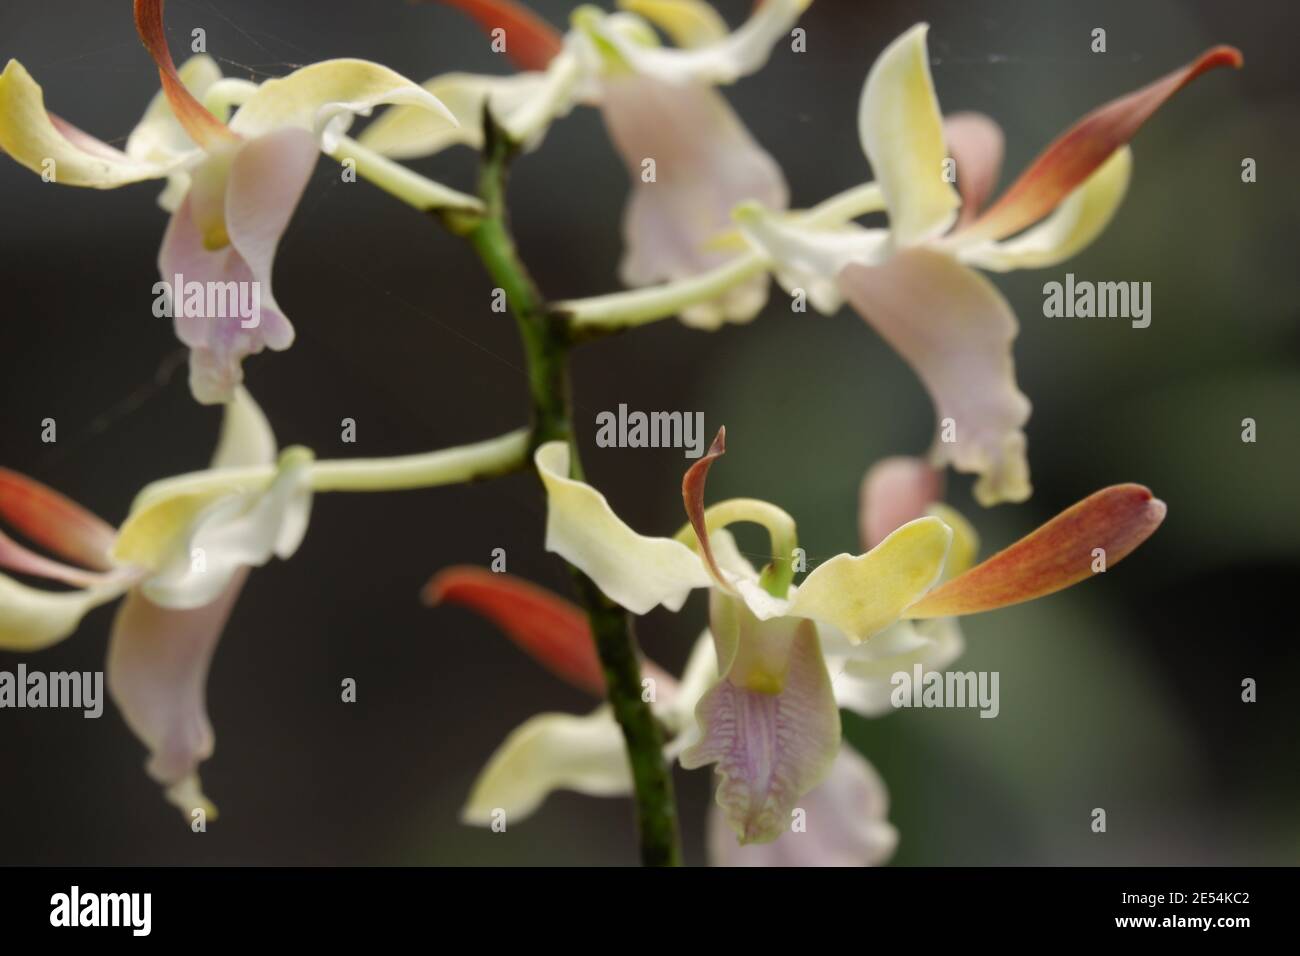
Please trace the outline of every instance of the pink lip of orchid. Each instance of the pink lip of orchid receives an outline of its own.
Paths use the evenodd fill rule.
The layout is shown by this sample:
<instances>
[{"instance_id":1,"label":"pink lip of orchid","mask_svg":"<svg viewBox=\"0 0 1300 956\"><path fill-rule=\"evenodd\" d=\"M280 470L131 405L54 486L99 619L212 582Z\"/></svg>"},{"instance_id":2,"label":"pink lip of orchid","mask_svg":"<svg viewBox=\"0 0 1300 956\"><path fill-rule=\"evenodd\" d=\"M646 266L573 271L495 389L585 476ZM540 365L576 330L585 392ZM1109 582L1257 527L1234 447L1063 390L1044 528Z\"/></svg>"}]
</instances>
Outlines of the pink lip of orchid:
<instances>
[{"instance_id":1,"label":"pink lip of orchid","mask_svg":"<svg viewBox=\"0 0 1300 956\"><path fill-rule=\"evenodd\" d=\"M1218 67L1242 65L1237 49L1220 45L1144 88L1098 107L1059 136L989 208L982 208L996 183L1002 152L1002 133L993 121L979 114L958 114L943 121L931 81L923 23L901 36L879 56L864 85L859 116L861 140L878 182L852 196L853 216L886 210L888 230L820 223L809 213L780 216L751 203L737 210L738 225L787 289L802 288L819 311L834 312L847 300L915 370L932 397L939 426L931 460L979 475L974 492L982 505L1024 500L1031 494L1023 428L1031 405L1016 385L1011 345L1019 328L1012 310L996 288L969 265L996 271L1052 266L1074 255L1096 238L1116 212L1128 182L1132 156L1126 144L1163 103L1195 78ZM941 173L950 154L955 162L960 194Z\"/></svg>"},{"instance_id":2,"label":"pink lip of orchid","mask_svg":"<svg viewBox=\"0 0 1300 956\"><path fill-rule=\"evenodd\" d=\"M623 220L624 254L619 273L626 286L641 287L693 278L734 260L734 252L710 245L717 233L729 225L732 208L746 199L779 210L788 205L788 188L780 167L750 133L716 88L758 70L811 0L768 0L757 5L746 24L730 34L724 21L704 2L620 0L621 13L609 15L587 5L573 13L573 30L566 37L514 0L439 0L468 14L489 35L506 38L505 54L526 73L507 79L456 74L428 81L424 87L456 105L463 125L455 138L444 135L408 109L392 109L363 132L360 142L386 155L404 158L426 156L456 142L478 146L477 122L486 102L507 129L522 125L521 140L535 142L538 128L582 101L599 107L615 148L625 162L632 188ZM752 320L767 301L768 283L760 268L714 297L693 302L679 312L685 324L707 329ZM670 36L678 46L661 48L651 22Z\"/></svg>"},{"instance_id":3,"label":"pink lip of orchid","mask_svg":"<svg viewBox=\"0 0 1300 956\"><path fill-rule=\"evenodd\" d=\"M38 651L71 636L89 610L126 596L114 619L107 657L107 682L112 696L129 727L149 749L148 771L188 820L196 809L215 817L215 807L203 796L197 770L212 753L214 737L206 712L205 685L211 656L251 566L293 554L305 531L311 496L307 478L311 455L303 449L286 450L269 485L245 486L238 476L241 466L268 465L275 459L275 441L260 410L241 387L226 408L222 435L207 491L144 495L120 530L45 485L6 469L0 469L0 517L26 538L62 560L42 556L0 531L0 569L70 586L71 590L45 590L0 575L0 648L23 652Z\"/></svg>"},{"instance_id":4,"label":"pink lip of orchid","mask_svg":"<svg viewBox=\"0 0 1300 956\"><path fill-rule=\"evenodd\" d=\"M332 151L351 118L384 103L404 103L431 113L444 127L457 121L438 99L389 69L366 61L340 59L313 64L240 93L243 103L228 124L220 120L196 97L220 85L220 71L207 56L195 57L178 71L169 52L163 22L163 0L134 0L135 23L142 42L158 66L162 92L130 138L124 153L46 112L40 87L17 61L10 61L0 79L0 149L27 167L68 185L112 188L148 179L167 178L172 182L161 201L172 214L157 260L161 277L170 288L176 335L191 349L191 389L203 403L227 403L243 379L242 360L267 348L280 351L291 346L295 331L270 290L276 250L305 189L320 150ZM232 299L252 307L230 308L230 289L240 290ZM213 290L221 290L226 306L217 305Z\"/></svg>"}]
</instances>

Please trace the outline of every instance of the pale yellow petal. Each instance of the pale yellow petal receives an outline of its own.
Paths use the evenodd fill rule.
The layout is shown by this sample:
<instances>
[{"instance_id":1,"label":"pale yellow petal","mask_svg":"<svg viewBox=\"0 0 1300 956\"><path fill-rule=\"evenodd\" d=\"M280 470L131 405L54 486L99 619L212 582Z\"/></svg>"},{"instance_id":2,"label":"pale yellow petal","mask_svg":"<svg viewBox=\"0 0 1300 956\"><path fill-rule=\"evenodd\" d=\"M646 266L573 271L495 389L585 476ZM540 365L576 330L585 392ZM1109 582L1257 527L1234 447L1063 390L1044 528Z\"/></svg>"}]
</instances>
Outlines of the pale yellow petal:
<instances>
[{"instance_id":1,"label":"pale yellow petal","mask_svg":"<svg viewBox=\"0 0 1300 956\"><path fill-rule=\"evenodd\" d=\"M666 33L678 47L687 49L721 41L729 34L727 24L712 5L704 0L618 0L618 8L638 15L652 22Z\"/></svg>"},{"instance_id":2,"label":"pale yellow petal","mask_svg":"<svg viewBox=\"0 0 1300 956\"><path fill-rule=\"evenodd\" d=\"M554 789L567 789L593 796L618 796L631 791L632 779L622 733L607 705L584 717L556 713L538 714L513 731L496 751L476 781L460 817L464 823L481 826L503 825L507 828L531 815Z\"/></svg>"},{"instance_id":3,"label":"pale yellow petal","mask_svg":"<svg viewBox=\"0 0 1300 956\"><path fill-rule=\"evenodd\" d=\"M458 121L441 101L412 81L379 64L357 59L334 59L311 64L283 77L265 82L236 113L230 124L232 131L251 138L289 126L310 130L321 139L323 149L330 152L345 133L355 115L367 115L374 107L384 104L419 105L452 127Z\"/></svg>"},{"instance_id":4,"label":"pale yellow petal","mask_svg":"<svg viewBox=\"0 0 1300 956\"><path fill-rule=\"evenodd\" d=\"M534 458L549 498L545 549L558 554L587 574L608 597L636 614L644 614L661 603L671 611L680 610L692 588L709 587L712 581L701 559L690 548L670 538L653 538L638 534L618 518L603 495L585 483L569 478L569 447L561 442L551 442L538 449Z\"/></svg>"},{"instance_id":5,"label":"pale yellow petal","mask_svg":"<svg viewBox=\"0 0 1300 956\"><path fill-rule=\"evenodd\" d=\"M114 188L127 184L166 176L185 161L185 156L174 157L165 162L153 162L135 158L48 114L41 88L18 61L10 60L0 78L0 149L18 163L57 184L104 189Z\"/></svg>"},{"instance_id":6,"label":"pale yellow petal","mask_svg":"<svg viewBox=\"0 0 1300 956\"><path fill-rule=\"evenodd\" d=\"M39 650L59 642L73 633L82 619L90 610L119 596L129 587L130 577L118 576L103 584L82 590L54 592L29 587L0 574L0 650L27 652Z\"/></svg>"},{"instance_id":7,"label":"pale yellow petal","mask_svg":"<svg viewBox=\"0 0 1300 956\"><path fill-rule=\"evenodd\" d=\"M915 244L943 233L954 222L961 196L944 175L947 156L942 117L933 86L926 47L927 24L918 24L891 44L874 63L864 86L859 109L859 131L861 142L886 199L894 241L900 246Z\"/></svg>"},{"instance_id":8,"label":"pale yellow petal","mask_svg":"<svg viewBox=\"0 0 1300 956\"><path fill-rule=\"evenodd\" d=\"M865 640L894 622L906 608L925 594L939 580L952 537L952 530L937 517L925 517L910 522L892 533L871 551L859 556L839 555L818 566L799 587L790 605L789 614L826 622L838 628L853 643Z\"/></svg>"}]
</instances>

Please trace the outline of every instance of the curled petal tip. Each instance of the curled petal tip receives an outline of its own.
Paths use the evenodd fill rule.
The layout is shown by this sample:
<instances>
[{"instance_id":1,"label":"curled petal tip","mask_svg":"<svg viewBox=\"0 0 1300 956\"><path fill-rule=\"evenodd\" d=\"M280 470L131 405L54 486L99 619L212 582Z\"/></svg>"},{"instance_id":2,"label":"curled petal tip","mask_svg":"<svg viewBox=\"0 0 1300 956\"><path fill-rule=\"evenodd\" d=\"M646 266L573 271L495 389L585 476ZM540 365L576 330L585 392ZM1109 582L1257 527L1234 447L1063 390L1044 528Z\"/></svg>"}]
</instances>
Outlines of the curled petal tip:
<instances>
[{"instance_id":1,"label":"curled petal tip","mask_svg":"<svg viewBox=\"0 0 1300 956\"><path fill-rule=\"evenodd\" d=\"M710 543L704 504L704 493L709 470L713 462L725 454L725 425L719 430L706 453L687 470L682 483L682 493L685 509L700 546L700 552L711 575L717 584L730 591L730 585L715 560Z\"/></svg>"},{"instance_id":2,"label":"curled petal tip","mask_svg":"<svg viewBox=\"0 0 1300 956\"><path fill-rule=\"evenodd\" d=\"M198 101L181 80L169 49L164 24L164 0L134 0L134 19L140 39L157 65L164 92L176 118L194 142L205 148L238 141L238 137Z\"/></svg>"},{"instance_id":3,"label":"curled petal tip","mask_svg":"<svg viewBox=\"0 0 1300 956\"><path fill-rule=\"evenodd\" d=\"M1229 66L1239 70L1244 64L1244 56L1238 48L1228 45L1221 44L1212 48L1202 55L1201 59L1197 64L1199 72L1219 66Z\"/></svg>"}]
</instances>

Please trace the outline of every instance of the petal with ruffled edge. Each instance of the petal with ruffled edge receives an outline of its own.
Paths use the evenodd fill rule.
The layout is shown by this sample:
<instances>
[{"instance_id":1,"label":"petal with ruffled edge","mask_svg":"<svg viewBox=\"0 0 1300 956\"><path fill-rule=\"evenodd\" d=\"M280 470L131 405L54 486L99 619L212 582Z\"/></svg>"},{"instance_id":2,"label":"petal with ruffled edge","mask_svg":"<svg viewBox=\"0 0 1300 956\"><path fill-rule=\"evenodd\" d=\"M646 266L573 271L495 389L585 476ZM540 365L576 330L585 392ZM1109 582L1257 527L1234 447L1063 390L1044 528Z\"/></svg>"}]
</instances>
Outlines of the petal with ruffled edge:
<instances>
[{"instance_id":1,"label":"petal with ruffled edge","mask_svg":"<svg viewBox=\"0 0 1300 956\"><path fill-rule=\"evenodd\" d=\"M938 518L923 516L894 531L872 550L860 556L841 554L819 565L797 589L786 613L828 623L839 629L853 642L863 641L890 625L939 580L952 537L951 529Z\"/></svg>"},{"instance_id":2,"label":"petal with ruffled edge","mask_svg":"<svg viewBox=\"0 0 1300 956\"><path fill-rule=\"evenodd\" d=\"M177 337L190 348L190 385L196 400L208 404L226 402L243 378L242 359L267 347L281 351L293 343L294 329L279 307L270 288L275 251L309 179L318 154L315 139L305 131L289 128L252 140L238 148L231 158L217 157L208 162L229 164L228 174L209 188L217 191L230 244L210 249L198 213L198 202L209 187L200 178L174 214L164 237L158 265L163 281L173 284L178 274L186 283L212 283L203 288L237 289L234 301L247 301L255 289L260 300L256 315L241 316L227 293L225 315L192 314L189 308L173 319ZM183 295L173 288L173 307Z\"/></svg>"},{"instance_id":3,"label":"petal with ruffled edge","mask_svg":"<svg viewBox=\"0 0 1300 956\"><path fill-rule=\"evenodd\" d=\"M1011 345L1019 327L1007 301L987 279L943 253L923 248L903 250L879 267L848 266L841 275L841 287L854 308L914 368L934 401L940 433L931 452L936 465L952 464L957 470L980 475L973 492L982 505L1025 500L1030 494L1023 428L1032 407L1015 383ZM942 441L945 419L951 419L955 441Z\"/></svg>"},{"instance_id":4,"label":"petal with ruffled edge","mask_svg":"<svg viewBox=\"0 0 1300 956\"><path fill-rule=\"evenodd\" d=\"M721 94L705 86L674 85L646 76L623 74L607 79L601 108L608 130L627 167L633 184L623 223L625 253L621 267L622 280L631 287L684 279L724 264L735 255L710 248L711 241L730 226L732 208L744 201L756 201L771 209L785 209L789 193L781 170L768 153L756 142ZM715 328L725 322L751 321L767 300L767 276L762 274L731 289L722 298L693 306L682 314L683 322L696 327ZM654 182L645 182L645 161L654 161Z\"/></svg>"},{"instance_id":5,"label":"petal with ruffled edge","mask_svg":"<svg viewBox=\"0 0 1300 956\"><path fill-rule=\"evenodd\" d=\"M166 789L168 798L188 819L194 809L202 809L209 819L216 818L216 808L202 795L197 773L198 765L213 754L214 736L206 711L205 691L209 665L215 648L248 572L244 567L230 577L221 593L206 605L184 611L159 607L137 590L132 590L117 613L110 639L107 666L108 688L126 723L150 751L147 772Z\"/></svg>"},{"instance_id":6,"label":"petal with ruffled edge","mask_svg":"<svg viewBox=\"0 0 1300 956\"><path fill-rule=\"evenodd\" d=\"M42 90L21 63L11 59L0 77L0 149L20 164L38 174L53 173L53 181L65 185L109 189L132 183L165 177L192 158L183 154L152 160L132 156L105 143L46 111Z\"/></svg>"},{"instance_id":7,"label":"petal with ruffled edge","mask_svg":"<svg viewBox=\"0 0 1300 956\"><path fill-rule=\"evenodd\" d=\"M702 697L695 711L702 739L681 754L680 763L689 770L715 763L719 780L715 799L741 843L770 842L790 826L792 811L801 799L827 777L840 746L840 718L813 623L786 619L758 622L739 602L732 602L740 620L730 639L714 630L721 658L728 640L736 650L732 661L721 669L725 675ZM780 689L768 686L756 688L735 682L750 675L747 645L761 643L760 656L781 648L785 657Z\"/></svg>"},{"instance_id":8,"label":"petal with ruffled edge","mask_svg":"<svg viewBox=\"0 0 1300 956\"><path fill-rule=\"evenodd\" d=\"M562 442L549 442L538 449L534 460L549 497L545 549L557 554L586 573L609 598L636 614L645 614L660 603L672 612L681 609L691 589L711 586L711 578L699 556L685 545L669 538L653 538L639 535L617 517L603 495L585 483L569 478L569 448Z\"/></svg>"},{"instance_id":9,"label":"petal with ruffled edge","mask_svg":"<svg viewBox=\"0 0 1300 956\"><path fill-rule=\"evenodd\" d=\"M720 809L712 808L708 826L708 851L711 866L764 867L842 867L882 865L892 856L898 841L897 831L887 820L889 803L887 789L876 770L852 748L844 745L840 751L825 782L806 795L801 801L806 830L785 832L770 843L744 846L737 844Z\"/></svg>"},{"instance_id":10,"label":"petal with ruffled edge","mask_svg":"<svg viewBox=\"0 0 1300 956\"><path fill-rule=\"evenodd\" d=\"M1117 564L1153 533L1166 516L1166 505L1140 484L1121 484L1102 489L1070 507L1022 539L930 592L907 611L908 618L929 618L978 613L1028 601L1071 586Z\"/></svg>"},{"instance_id":11,"label":"petal with ruffled edge","mask_svg":"<svg viewBox=\"0 0 1300 956\"><path fill-rule=\"evenodd\" d=\"M947 157L942 118L933 85L926 48L927 24L919 24L895 40L875 61L865 82L859 106L858 124L861 143L888 204L890 227L894 243L903 248L944 233L955 219L962 199L944 176L944 162Z\"/></svg>"},{"instance_id":12,"label":"petal with ruffled edge","mask_svg":"<svg viewBox=\"0 0 1300 956\"><path fill-rule=\"evenodd\" d=\"M1221 66L1241 67L1243 57L1234 47L1218 46L1207 51L1191 63L1172 72L1143 88L1107 103L1089 113L1051 143L992 206L958 234L965 241L1005 238L1039 221L1092 175L1115 151L1129 142L1147 120L1173 95L1201 74Z\"/></svg>"},{"instance_id":13,"label":"petal with ruffled edge","mask_svg":"<svg viewBox=\"0 0 1300 956\"><path fill-rule=\"evenodd\" d=\"M513 731L495 752L476 781L460 817L464 823L489 827L500 811L504 811L507 826L530 816L553 790L566 789L593 796L617 796L632 792L632 778L622 733L608 706L603 706L583 718L554 712L535 716Z\"/></svg>"},{"instance_id":14,"label":"petal with ruffled edge","mask_svg":"<svg viewBox=\"0 0 1300 956\"><path fill-rule=\"evenodd\" d=\"M961 261L989 270L1002 272L1025 268L1046 268L1071 258L1093 242L1112 220L1124 197L1131 176L1132 150L1126 146L1118 150L1044 220L1012 239L1000 242L991 240L970 246L956 239L954 246Z\"/></svg>"}]
</instances>

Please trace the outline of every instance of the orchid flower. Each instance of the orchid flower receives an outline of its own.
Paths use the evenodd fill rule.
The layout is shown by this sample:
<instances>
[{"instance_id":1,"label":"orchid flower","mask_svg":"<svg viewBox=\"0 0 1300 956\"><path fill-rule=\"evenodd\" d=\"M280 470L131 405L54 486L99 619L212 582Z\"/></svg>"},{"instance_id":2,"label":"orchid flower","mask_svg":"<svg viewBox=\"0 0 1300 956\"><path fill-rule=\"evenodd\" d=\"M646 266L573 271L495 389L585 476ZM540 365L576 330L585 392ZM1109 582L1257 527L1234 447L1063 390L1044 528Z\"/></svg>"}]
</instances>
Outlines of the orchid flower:
<instances>
[{"instance_id":1,"label":"orchid flower","mask_svg":"<svg viewBox=\"0 0 1300 956\"><path fill-rule=\"evenodd\" d=\"M66 185L108 189L150 179L170 179L159 203L172 215L157 260L163 282L219 283L221 288L258 288L261 307L251 316L206 314L206 306L175 309L175 333L190 349L190 385L196 399L206 404L230 401L242 379L242 359L265 348L282 351L291 345L295 331L270 291L275 252L307 184L320 150L333 151L355 115L369 113L377 104L404 103L428 112L442 125L455 125L455 118L437 98L388 68L355 58L323 61L259 85L221 78L219 67L207 56L196 56L177 71L168 48L163 23L163 0L135 0L135 18L140 37L157 64L162 86L121 152L46 111L42 90L22 65L11 59L0 78L0 147L22 165ZM200 101L207 98L222 115L237 98L245 101L227 124ZM172 289L173 299L182 297L183 289Z\"/></svg>"},{"instance_id":2,"label":"orchid flower","mask_svg":"<svg viewBox=\"0 0 1300 956\"><path fill-rule=\"evenodd\" d=\"M620 0L621 13L609 14L587 5L572 14L573 29L564 37L512 0L442 0L471 14L485 30L504 29L507 53L525 72L508 78L452 74L430 80L424 88L446 101L461 122L455 130L436 129L427 116L405 107L389 110L363 133L359 142L385 155L400 158L424 157L455 143L482 146L478 121L487 103L502 127L519 142L534 146L548 123L580 102L597 105L634 185L624 215L623 281L633 287L689 279L736 258L736 253L710 245L739 202L753 200L773 209L785 209L789 193L780 167L752 136L716 88L761 69L775 44L785 36L812 0L762 0L746 23L733 33L710 5L702 0ZM758 269L709 300L693 302L679 313L686 323L704 328L751 320L767 301L767 280ZM660 27L678 46L662 47L651 23Z\"/></svg>"},{"instance_id":3,"label":"orchid flower","mask_svg":"<svg viewBox=\"0 0 1300 956\"><path fill-rule=\"evenodd\" d=\"M925 672L941 670L962 654L964 643L957 616L989 611L1041 597L1080 582L1117 564L1151 535L1164 519L1167 506L1139 484L1112 485L1086 497L994 556L976 565L980 539L972 526L958 511L941 502L941 477L929 462L900 456L877 463L863 479L859 529L866 548L886 538L892 530L925 515L937 517L954 531L940 584L905 612L905 618L866 644L856 646L827 630L823 634L823 652L836 677L837 698L843 706L869 717L890 712L891 676L920 664Z\"/></svg>"},{"instance_id":4,"label":"orchid flower","mask_svg":"<svg viewBox=\"0 0 1300 956\"><path fill-rule=\"evenodd\" d=\"M461 818L470 825L488 826L501 811L510 823L524 820L555 789L567 789L593 796L623 796L632 793L632 781L621 730L606 704L584 717L550 712L534 716L508 735L477 778ZM713 865L780 866L873 865L886 861L897 842L897 833L887 820L888 797L877 771L847 745L841 749L826 780L805 797L806 831L784 833L770 844L740 847L717 807L710 812L708 848ZM603 697L604 681L585 613L560 597L509 575L472 568L451 568L439 573L424 591L428 604L452 603L467 606L489 618L539 663L578 688ZM653 713L672 737L664 749L671 760L696 739L694 711L702 695L718 678L713 639L707 631L696 642L679 682L650 661L643 661L643 671L654 684ZM730 533L720 529L715 536L730 542Z\"/></svg>"},{"instance_id":5,"label":"orchid flower","mask_svg":"<svg viewBox=\"0 0 1300 956\"><path fill-rule=\"evenodd\" d=\"M675 539L640 536L617 517L599 491L568 477L568 447L558 442L542 446L534 457L549 497L546 547L586 573L610 599L640 615L659 605L678 611L693 588L710 589L710 625L720 674L695 707L701 738L681 753L680 762L689 769L716 763L719 779L717 802L740 843L771 842L788 828L797 802L826 779L840 750L839 712L818 636L818 625L833 627L850 642L861 643L891 624L938 580L952 533L938 518L923 517L900 528L866 555L841 554L819 565L797 588L790 585L796 539L793 519L773 504L741 498L703 507L704 481L710 466L724 451L723 432L707 453L686 473L683 494L690 523ZM777 558L758 574L739 553L724 528L742 520L767 527Z\"/></svg>"},{"instance_id":6,"label":"orchid flower","mask_svg":"<svg viewBox=\"0 0 1300 956\"><path fill-rule=\"evenodd\" d=\"M212 754L214 740L205 705L205 684L212 653L250 568L293 555L306 530L311 505L310 452L299 447L283 452L270 482L248 483L242 469L269 466L276 460L275 441L266 419L242 386L225 407L223 431L203 490L152 486L140 494L123 526L116 530L86 509L33 479L0 469L0 515L24 536L71 564L40 555L0 532L0 568L70 586L73 590L42 590L0 575L0 649L24 652L40 650L67 638L91 609L126 595L114 621L108 652L108 687L128 725L150 750L148 773L165 788L167 798L187 815L199 807L212 817L216 811L202 794L197 767Z\"/></svg>"},{"instance_id":7,"label":"orchid flower","mask_svg":"<svg viewBox=\"0 0 1300 956\"><path fill-rule=\"evenodd\" d=\"M860 194L856 214L886 210L889 229L842 225L829 228L802 214L785 215L750 202L735 215L747 239L766 257L784 288L804 290L815 309L836 312L846 299L916 371L932 397L941 429L930 456L935 463L979 475L973 494L982 505L1025 500L1031 492L1023 429L1031 408L1015 381L1011 345L1019 327L1010 306L996 288L969 266L998 271L1052 266L1078 253L1098 236L1116 212L1130 179L1131 155L1127 143L1166 99L1204 72L1223 65L1240 66L1241 56L1234 48L1219 46L1144 88L1097 108L1057 138L993 204L984 208L998 177L1004 139L994 120L968 112L943 119L935 96L926 49L927 26L921 23L893 42L871 68L863 89L858 120L861 141L877 181ZM951 154L960 192L944 174Z\"/></svg>"},{"instance_id":8,"label":"orchid flower","mask_svg":"<svg viewBox=\"0 0 1300 956\"><path fill-rule=\"evenodd\" d=\"M587 574L609 598L640 615L659 605L676 612L694 587L710 588L710 631L717 649L719 677L695 707L701 739L680 754L683 767L718 766L718 805L742 844L770 842L788 829L796 803L827 777L840 746L839 705L871 713L870 687L857 680L931 643L947 654L954 643L942 622L889 631L900 621L922 621L990 610L1048 594L1091 576L1095 547L1103 548L1112 567L1144 540L1162 520L1165 506L1139 485L1122 485L1099 492L1002 553L970 569L972 533L963 529L953 552L954 529L936 514L918 515L890 532L859 557L842 553L821 563L797 586L791 584L796 529L789 515L769 503L743 498L704 507L704 481L713 462L724 452L724 431L686 475L682 493L690 523L675 539L642 537L621 521L600 492L568 476L568 447L559 442L541 446L534 458L548 493L547 547ZM758 573L720 531L739 521L756 522L770 531L774 560ZM828 656L848 678L838 688L827 665ZM943 579L950 552L954 562L950 580Z\"/></svg>"}]
</instances>

